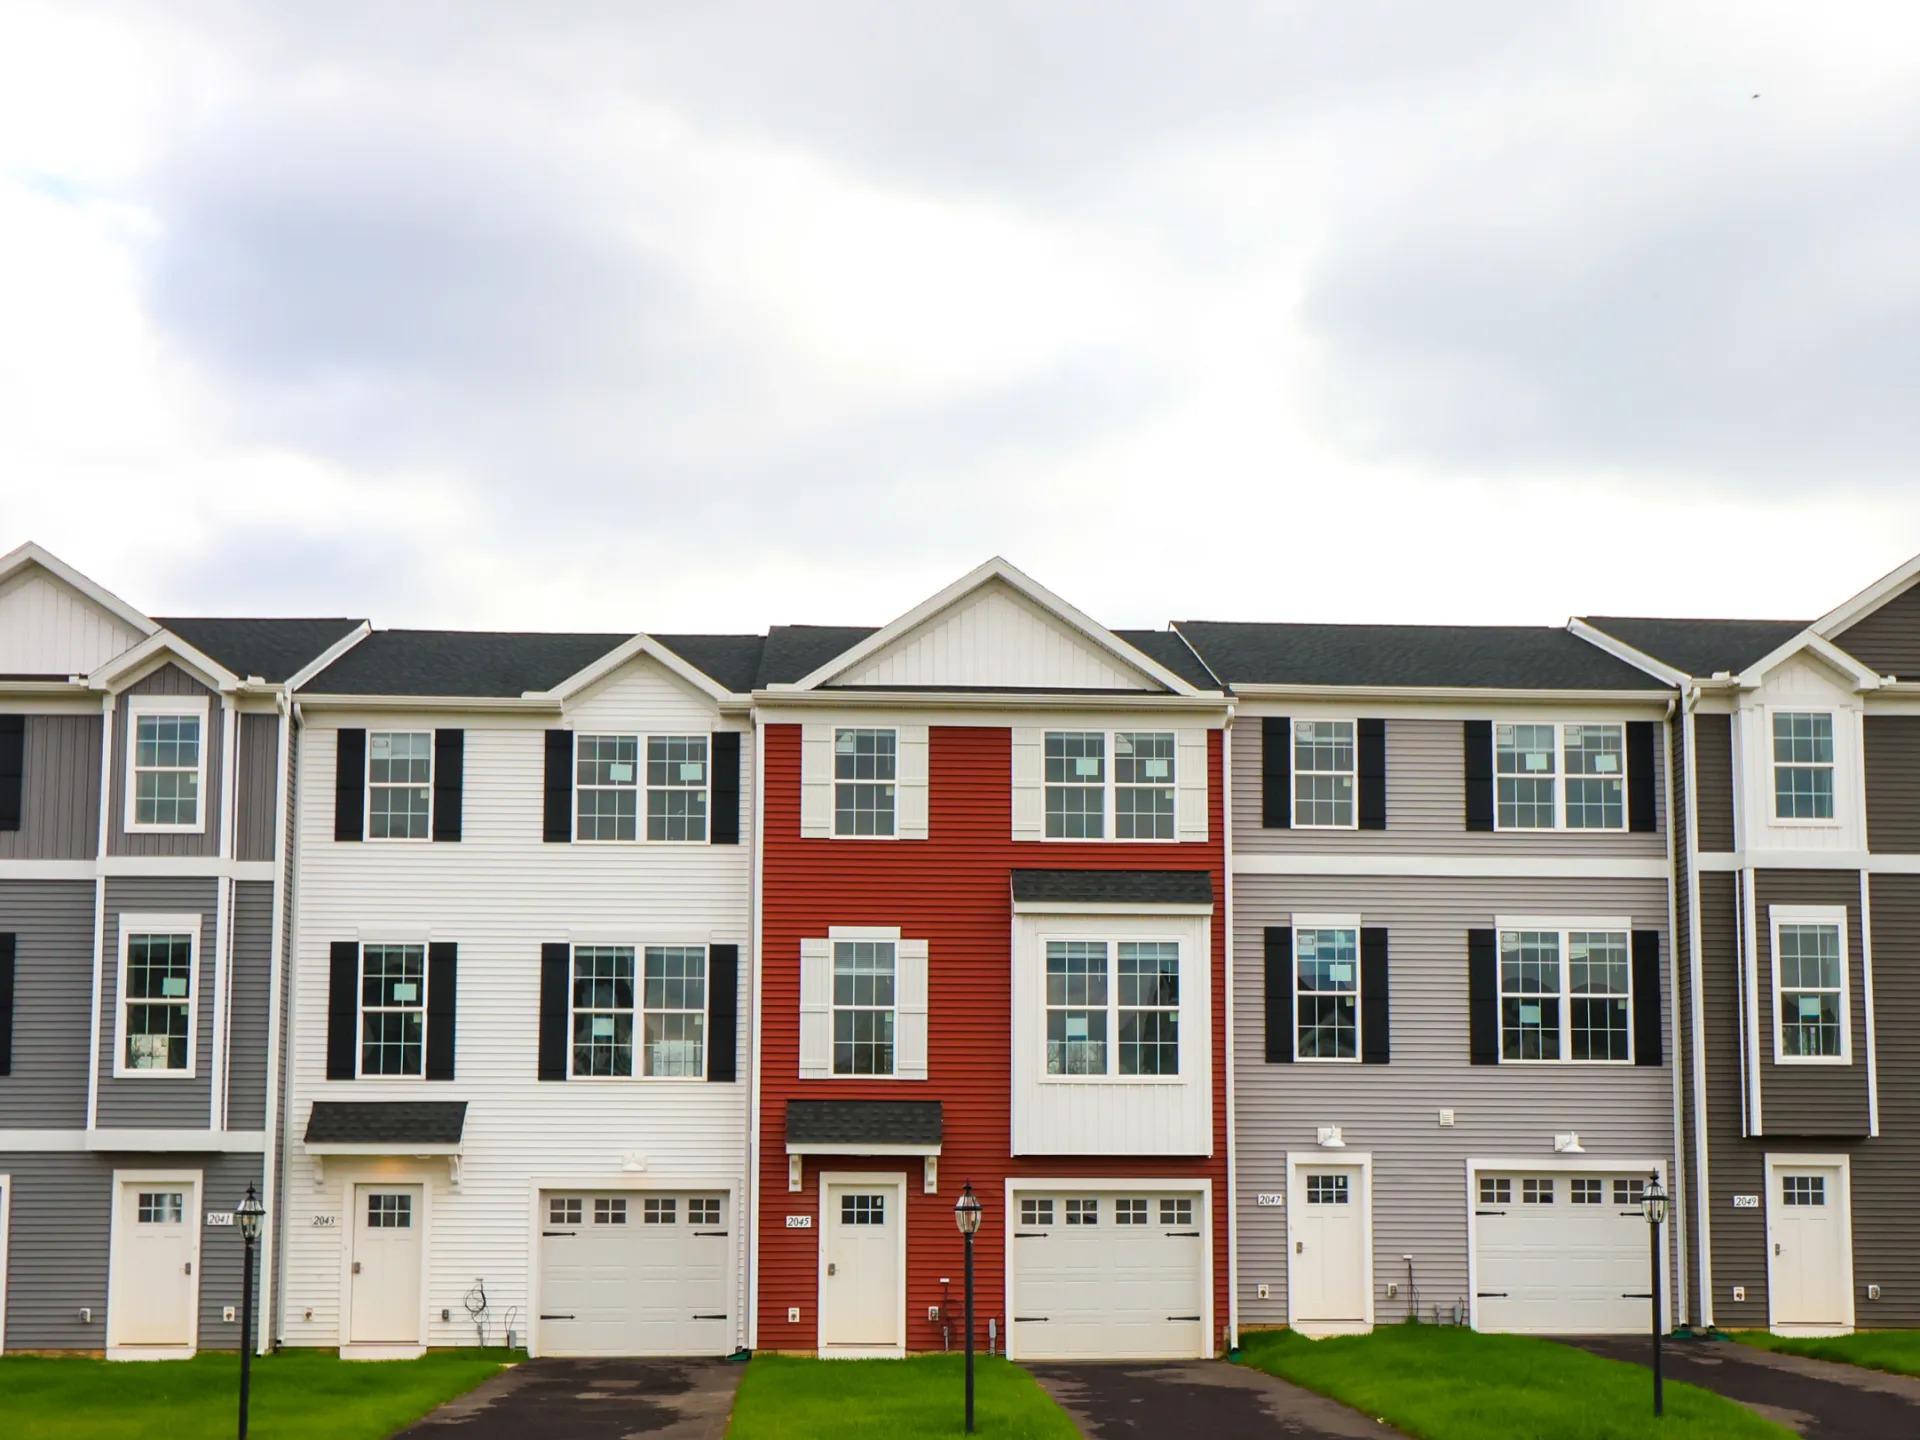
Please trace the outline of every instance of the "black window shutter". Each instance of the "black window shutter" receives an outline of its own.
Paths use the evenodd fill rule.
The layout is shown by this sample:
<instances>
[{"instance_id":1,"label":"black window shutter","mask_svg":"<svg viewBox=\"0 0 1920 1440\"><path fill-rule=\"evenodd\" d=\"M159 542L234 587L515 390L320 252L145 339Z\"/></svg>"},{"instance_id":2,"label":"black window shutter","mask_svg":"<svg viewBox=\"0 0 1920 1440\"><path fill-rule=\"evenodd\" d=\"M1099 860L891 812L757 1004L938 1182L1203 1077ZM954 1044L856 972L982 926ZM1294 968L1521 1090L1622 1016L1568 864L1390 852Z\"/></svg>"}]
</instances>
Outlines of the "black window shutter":
<instances>
[{"instance_id":1,"label":"black window shutter","mask_svg":"<svg viewBox=\"0 0 1920 1440\"><path fill-rule=\"evenodd\" d=\"M1289 717L1262 717L1262 828L1291 828L1291 764L1292 752L1291 723Z\"/></svg>"},{"instance_id":2,"label":"black window shutter","mask_svg":"<svg viewBox=\"0 0 1920 1440\"><path fill-rule=\"evenodd\" d=\"M1629 831L1650 832L1655 831L1655 721L1630 721L1626 726L1627 805Z\"/></svg>"},{"instance_id":3,"label":"black window shutter","mask_svg":"<svg viewBox=\"0 0 1920 1440\"><path fill-rule=\"evenodd\" d=\"M457 1013L457 945L451 942L431 942L428 949L425 1079L430 1080L452 1080L455 1076Z\"/></svg>"},{"instance_id":4,"label":"black window shutter","mask_svg":"<svg viewBox=\"0 0 1920 1440\"><path fill-rule=\"evenodd\" d=\"M0 715L0 831L18 831L21 827L23 808L25 715Z\"/></svg>"},{"instance_id":5,"label":"black window shutter","mask_svg":"<svg viewBox=\"0 0 1920 1440\"><path fill-rule=\"evenodd\" d=\"M736 731L719 731L711 736L711 802L710 835L711 843L733 845L740 844L740 787L741 733Z\"/></svg>"},{"instance_id":6,"label":"black window shutter","mask_svg":"<svg viewBox=\"0 0 1920 1440\"><path fill-rule=\"evenodd\" d=\"M1388 930L1383 927L1365 927L1360 931L1361 1059L1365 1064L1388 1064L1390 1059L1390 994L1388 944Z\"/></svg>"},{"instance_id":7,"label":"black window shutter","mask_svg":"<svg viewBox=\"0 0 1920 1440\"><path fill-rule=\"evenodd\" d=\"M329 996L326 1054L326 1079L354 1079L357 1068L356 1062L360 947L356 941L334 941L330 948Z\"/></svg>"},{"instance_id":8,"label":"black window shutter","mask_svg":"<svg viewBox=\"0 0 1920 1440\"><path fill-rule=\"evenodd\" d=\"M1358 828L1362 830L1383 830L1387 829L1386 810L1386 763L1385 722L1379 718L1362 718L1356 722L1358 799L1357 804Z\"/></svg>"},{"instance_id":9,"label":"black window shutter","mask_svg":"<svg viewBox=\"0 0 1920 1440\"><path fill-rule=\"evenodd\" d=\"M1292 927L1281 926L1264 928L1265 968L1265 1059L1267 1063L1290 1063L1295 1059L1296 1029L1292 977L1293 951Z\"/></svg>"},{"instance_id":10,"label":"black window shutter","mask_svg":"<svg viewBox=\"0 0 1920 1440\"><path fill-rule=\"evenodd\" d=\"M544 943L541 948L538 1054L538 1079L542 1081L563 1081L567 1079L569 973L571 953L569 943Z\"/></svg>"},{"instance_id":11,"label":"black window shutter","mask_svg":"<svg viewBox=\"0 0 1920 1440\"><path fill-rule=\"evenodd\" d=\"M0 933L0 1077L11 1073L12 1040L15 998L16 936L11 933Z\"/></svg>"},{"instance_id":12,"label":"black window shutter","mask_svg":"<svg viewBox=\"0 0 1920 1440\"><path fill-rule=\"evenodd\" d=\"M572 840L573 776L574 761L573 732L563 729L550 729L545 732L545 757L544 842L566 843Z\"/></svg>"},{"instance_id":13,"label":"black window shutter","mask_svg":"<svg viewBox=\"0 0 1920 1440\"><path fill-rule=\"evenodd\" d=\"M1470 1060L1473 1065L1493 1065L1499 1063L1499 1030L1498 965L1496 933L1490 929L1471 929L1468 933L1469 964Z\"/></svg>"},{"instance_id":14,"label":"black window shutter","mask_svg":"<svg viewBox=\"0 0 1920 1440\"><path fill-rule=\"evenodd\" d=\"M1634 1064L1642 1066L1660 1066L1663 1062L1660 986L1659 931L1637 930L1632 933L1633 1022L1635 1037Z\"/></svg>"},{"instance_id":15,"label":"black window shutter","mask_svg":"<svg viewBox=\"0 0 1920 1440\"><path fill-rule=\"evenodd\" d=\"M364 807L367 731L359 728L342 728L337 733L337 752L334 838L338 841L360 841L364 839Z\"/></svg>"},{"instance_id":16,"label":"black window shutter","mask_svg":"<svg viewBox=\"0 0 1920 1440\"><path fill-rule=\"evenodd\" d=\"M1465 792L1465 828L1469 831L1492 831L1494 827L1494 763L1492 722L1483 720L1463 721Z\"/></svg>"},{"instance_id":17,"label":"black window shutter","mask_svg":"<svg viewBox=\"0 0 1920 1440\"><path fill-rule=\"evenodd\" d=\"M732 1082L736 1079L737 1014L739 983L739 947L735 945L711 945L709 949L708 980L708 1007L706 1033L707 1055L707 1080L717 1082Z\"/></svg>"},{"instance_id":18,"label":"black window shutter","mask_svg":"<svg viewBox=\"0 0 1920 1440\"><path fill-rule=\"evenodd\" d=\"M432 840L456 842L462 838L464 753L464 730L443 728L434 731L434 772L432 806Z\"/></svg>"}]
</instances>

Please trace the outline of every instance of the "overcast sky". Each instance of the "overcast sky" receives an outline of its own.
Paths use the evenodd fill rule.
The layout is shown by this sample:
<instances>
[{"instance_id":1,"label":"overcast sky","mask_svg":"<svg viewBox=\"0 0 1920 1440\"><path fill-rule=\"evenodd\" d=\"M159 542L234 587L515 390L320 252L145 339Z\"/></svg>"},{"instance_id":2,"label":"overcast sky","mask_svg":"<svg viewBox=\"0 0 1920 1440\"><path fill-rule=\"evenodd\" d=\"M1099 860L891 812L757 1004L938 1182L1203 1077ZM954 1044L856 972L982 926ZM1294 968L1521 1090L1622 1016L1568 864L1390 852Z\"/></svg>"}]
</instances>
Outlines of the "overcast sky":
<instances>
[{"instance_id":1,"label":"overcast sky","mask_svg":"<svg viewBox=\"0 0 1920 1440\"><path fill-rule=\"evenodd\" d=\"M0 12L0 551L33 537L150 612L367 614L383 625L676 630L886 620L995 552L1114 625L1196 618L1556 622L1575 612L1814 616L1920 549L1920 6L1804 0L1265 4L671 0L127 5L9 0Z\"/></svg>"}]
</instances>

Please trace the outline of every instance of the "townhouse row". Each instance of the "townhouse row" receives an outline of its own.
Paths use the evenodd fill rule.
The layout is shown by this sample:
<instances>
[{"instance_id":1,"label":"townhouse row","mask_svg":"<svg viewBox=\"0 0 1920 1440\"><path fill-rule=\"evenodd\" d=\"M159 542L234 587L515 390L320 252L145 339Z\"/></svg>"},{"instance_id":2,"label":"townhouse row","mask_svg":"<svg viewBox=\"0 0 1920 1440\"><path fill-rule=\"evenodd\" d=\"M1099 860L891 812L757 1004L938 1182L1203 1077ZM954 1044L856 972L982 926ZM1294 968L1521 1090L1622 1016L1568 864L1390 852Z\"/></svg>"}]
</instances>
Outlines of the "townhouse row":
<instances>
[{"instance_id":1,"label":"townhouse row","mask_svg":"<svg viewBox=\"0 0 1920 1440\"><path fill-rule=\"evenodd\" d=\"M904 1353L959 1344L960 1186L980 1195L978 1340L1021 1358L1209 1356L1253 1326L1342 1334L1409 1317L1534 1333L1641 1331L1652 1295L1641 1191L1651 1175L1675 1198L1658 1290L1670 1321L1813 1332L1920 1323L1920 1255L1900 1219L1920 1145L1920 559L1812 623L1588 618L1561 628L1178 623L1163 631L1111 630L996 559L879 629L788 625L750 636L382 631L359 619L152 618L31 544L0 560L0 1347L155 1359L238 1345L241 1242L231 1212L250 1184L268 1200L257 1345L325 1346L371 1358L484 1340L546 1354Z\"/></svg>"}]
</instances>

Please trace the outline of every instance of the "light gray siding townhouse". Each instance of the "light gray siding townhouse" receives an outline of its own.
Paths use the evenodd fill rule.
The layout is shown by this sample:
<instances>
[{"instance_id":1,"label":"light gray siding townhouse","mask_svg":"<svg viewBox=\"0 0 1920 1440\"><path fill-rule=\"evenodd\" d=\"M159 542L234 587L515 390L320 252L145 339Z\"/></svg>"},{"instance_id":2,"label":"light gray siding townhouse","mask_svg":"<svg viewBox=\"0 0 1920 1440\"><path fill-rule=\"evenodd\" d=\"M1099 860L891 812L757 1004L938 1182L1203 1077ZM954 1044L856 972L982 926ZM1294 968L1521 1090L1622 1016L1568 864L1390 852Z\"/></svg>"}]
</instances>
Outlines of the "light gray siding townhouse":
<instances>
[{"instance_id":1,"label":"light gray siding townhouse","mask_svg":"<svg viewBox=\"0 0 1920 1440\"><path fill-rule=\"evenodd\" d=\"M1920 1247L1914 1243L1913 1190L1920 1173L1920 557L1813 622L1590 617L1575 627L1680 688L1674 742L1682 819L1676 874L1685 998L1680 1014L1685 1159L1692 1236L1691 1319L1695 1324L1805 1334L1920 1325Z\"/></svg>"},{"instance_id":2,"label":"light gray siding townhouse","mask_svg":"<svg viewBox=\"0 0 1920 1440\"><path fill-rule=\"evenodd\" d=\"M0 1349L102 1351L114 1358L168 1358L240 1343L241 1240L230 1214L249 1184L269 1190L279 1034L273 1015L285 934L286 694L301 669L353 643L365 630L356 620L157 620L144 615L36 546L0 557Z\"/></svg>"},{"instance_id":3,"label":"light gray siding townhouse","mask_svg":"<svg viewBox=\"0 0 1920 1440\"><path fill-rule=\"evenodd\" d=\"M1658 679L1555 628L1280 625L1185 622L1175 627L1237 697L1231 737L1235 1279L1238 1324L1337 1335L1414 1317L1518 1333L1643 1331L1654 1287L1640 1189L1650 1173L1672 1188L1675 1154L1666 723L1674 693ZM1663 1290L1682 1278L1671 1246Z\"/></svg>"}]
</instances>

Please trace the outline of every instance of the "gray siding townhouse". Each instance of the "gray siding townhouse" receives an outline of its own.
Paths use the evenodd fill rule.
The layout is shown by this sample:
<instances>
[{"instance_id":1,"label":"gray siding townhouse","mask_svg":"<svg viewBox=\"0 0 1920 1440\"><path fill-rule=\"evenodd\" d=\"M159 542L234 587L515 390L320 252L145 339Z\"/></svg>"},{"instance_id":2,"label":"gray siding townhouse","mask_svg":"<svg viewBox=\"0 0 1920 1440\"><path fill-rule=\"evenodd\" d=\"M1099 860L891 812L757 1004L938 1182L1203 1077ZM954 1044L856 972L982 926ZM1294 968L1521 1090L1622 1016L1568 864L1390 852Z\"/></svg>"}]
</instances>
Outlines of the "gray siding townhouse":
<instances>
[{"instance_id":1,"label":"gray siding townhouse","mask_svg":"<svg viewBox=\"0 0 1920 1440\"><path fill-rule=\"evenodd\" d=\"M1650 1173L1675 1190L1672 933L1668 684L1561 629L1182 622L1175 627L1237 698L1230 747L1235 1295L1239 1325L1338 1335L1419 1315L1516 1333L1642 1331L1653 1284L1640 1192ZM1685 1277L1678 1234L1665 1264L1670 1308Z\"/></svg>"},{"instance_id":2,"label":"gray siding townhouse","mask_svg":"<svg viewBox=\"0 0 1920 1440\"><path fill-rule=\"evenodd\" d=\"M163 1358L240 1345L241 1238L230 1213L250 1183L270 1193L278 1101L290 755L286 698L301 673L366 633L359 621L152 619L35 546L0 557L0 1348L98 1350L118 1358Z\"/></svg>"},{"instance_id":3,"label":"gray siding townhouse","mask_svg":"<svg viewBox=\"0 0 1920 1440\"><path fill-rule=\"evenodd\" d=\"M1689 1318L1697 1323L1813 1334L1920 1325L1920 1250L1912 1221L1913 1187L1920 1170L1920 557L1816 621L1767 622L1589 617L1574 628L1675 686L1681 699L1672 734L1677 795L1676 897L1684 998L1680 1013L1681 1109L1692 1240Z\"/></svg>"}]
</instances>

